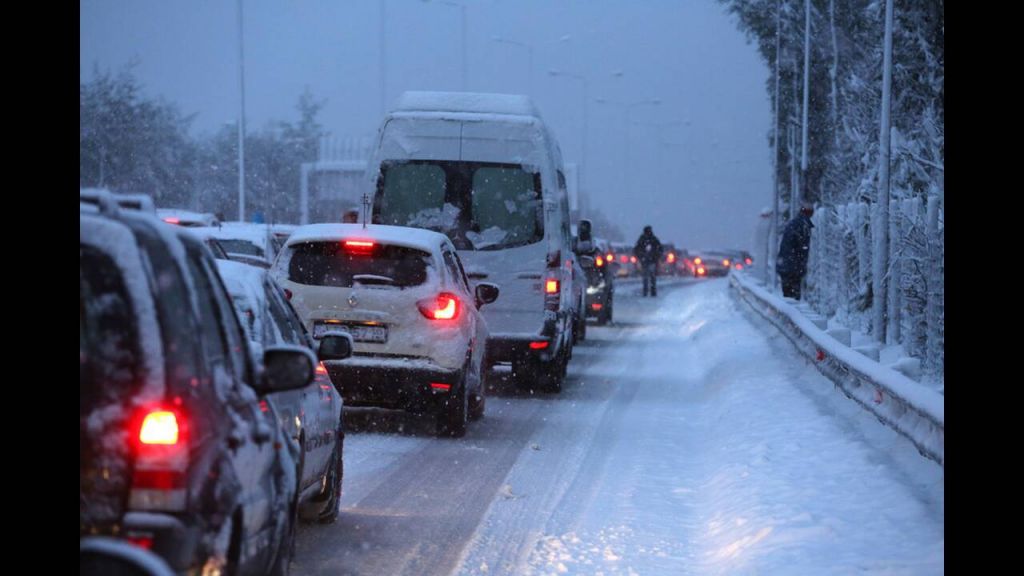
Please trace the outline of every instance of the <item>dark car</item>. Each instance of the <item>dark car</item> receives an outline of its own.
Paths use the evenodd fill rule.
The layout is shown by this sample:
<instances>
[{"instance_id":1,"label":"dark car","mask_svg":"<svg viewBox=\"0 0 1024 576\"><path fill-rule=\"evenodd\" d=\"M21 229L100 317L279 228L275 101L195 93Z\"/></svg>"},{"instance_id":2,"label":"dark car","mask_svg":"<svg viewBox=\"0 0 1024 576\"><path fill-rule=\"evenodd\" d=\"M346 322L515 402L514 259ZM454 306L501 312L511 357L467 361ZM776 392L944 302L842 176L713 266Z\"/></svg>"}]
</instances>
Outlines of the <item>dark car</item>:
<instances>
[{"instance_id":1,"label":"dark car","mask_svg":"<svg viewBox=\"0 0 1024 576\"><path fill-rule=\"evenodd\" d=\"M324 363L319 362L313 382L301 389L274 394L270 400L276 407L283 427L292 439L299 483L299 509L301 518L326 523L333 522L337 518L342 485L344 428L342 418L343 398L332 383ZM217 261L219 271L232 298L256 353L267 347L284 344L306 347L312 351L320 349L322 341L314 342L281 288L265 269L238 262ZM328 338L342 338L349 351L353 346L348 334L335 334ZM342 360L350 355L330 357Z\"/></svg>"},{"instance_id":2,"label":"dark car","mask_svg":"<svg viewBox=\"0 0 1024 576\"><path fill-rule=\"evenodd\" d=\"M704 251L693 256L694 276L699 277L714 277L727 276L731 267L731 259L730 255L718 252Z\"/></svg>"},{"instance_id":3,"label":"dark car","mask_svg":"<svg viewBox=\"0 0 1024 576\"><path fill-rule=\"evenodd\" d=\"M267 347L258 362L248 353L244 334L208 249L196 237L181 233L151 216L122 213L114 203L100 202L99 206L82 205L80 212L80 537L111 535L151 550L177 572L248 574L286 573L294 534L296 467L290 451L278 448L287 442L267 394L305 387L313 377L315 359L308 350L292 346Z\"/></svg>"}]
</instances>

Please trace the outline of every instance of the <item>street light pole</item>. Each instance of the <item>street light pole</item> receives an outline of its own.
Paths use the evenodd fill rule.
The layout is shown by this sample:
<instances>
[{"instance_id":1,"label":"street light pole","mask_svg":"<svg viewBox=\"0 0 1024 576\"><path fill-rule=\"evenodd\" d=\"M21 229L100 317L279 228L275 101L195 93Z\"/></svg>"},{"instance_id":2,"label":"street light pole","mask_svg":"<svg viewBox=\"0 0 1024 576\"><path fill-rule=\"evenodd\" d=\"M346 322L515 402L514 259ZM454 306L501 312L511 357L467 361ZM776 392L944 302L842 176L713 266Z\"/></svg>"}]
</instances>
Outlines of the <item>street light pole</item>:
<instances>
[{"instance_id":1,"label":"street light pole","mask_svg":"<svg viewBox=\"0 0 1024 576\"><path fill-rule=\"evenodd\" d=\"M238 134L238 165L239 222L245 222L245 174L244 151L245 123L245 92L244 69L244 44L243 21L243 0L238 0L239 59L239 68L241 103Z\"/></svg>"},{"instance_id":2,"label":"street light pole","mask_svg":"<svg viewBox=\"0 0 1024 576\"><path fill-rule=\"evenodd\" d=\"M386 107L386 40L385 36L386 8L386 0L380 0L379 4L380 8L379 23L379 71L380 93L380 107L382 116L387 112Z\"/></svg>"}]
</instances>

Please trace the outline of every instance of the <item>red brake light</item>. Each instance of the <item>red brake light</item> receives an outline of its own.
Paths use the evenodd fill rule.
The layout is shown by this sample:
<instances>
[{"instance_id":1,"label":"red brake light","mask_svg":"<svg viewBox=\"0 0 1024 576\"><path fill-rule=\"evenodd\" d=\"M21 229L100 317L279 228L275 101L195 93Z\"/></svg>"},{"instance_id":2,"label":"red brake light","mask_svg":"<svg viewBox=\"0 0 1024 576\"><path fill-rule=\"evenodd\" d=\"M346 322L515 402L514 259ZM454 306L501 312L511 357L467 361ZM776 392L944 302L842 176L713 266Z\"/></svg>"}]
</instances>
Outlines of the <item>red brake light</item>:
<instances>
[{"instance_id":1,"label":"red brake light","mask_svg":"<svg viewBox=\"0 0 1024 576\"><path fill-rule=\"evenodd\" d=\"M595 262L597 267L603 267L604 263L604 259L600 256L597 256L596 260Z\"/></svg>"},{"instance_id":2,"label":"red brake light","mask_svg":"<svg viewBox=\"0 0 1024 576\"><path fill-rule=\"evenodd\" d=\"M667 257L667 262L670 263L674 263L676 259L676 257L674 253L669 253Z\"/></svg>"},{"instance_id":3,"label":"red brake light","mask_svg":"<svg viewBox=\"0 0 1024 576\"><path fill-rule=\"evenodd\" d=\"M748 266L751 264L752 264L752 259L747 257L745 261Z\"/></svg>"},{"instance_id":4,"label":"red brake light","mask_svg":"<svg viewBox=\"0 0 1024 576\"><path fill-rule=\"evenodd\" d=\"M614 254L612 253L608 253L606 256L606 260L610 262L613 262L614 260Z\"/></svg>"},{"instance_id":5,"label":"red brake light","mask_svg":"<svg viewBox=\"0 0 1024 576\"><path fill-rule=\"evenodd\" d=\"M637 262L637 258L635 256L631 256L630 258L630 262L632 263L636 263Z\"/></svg>"},{"instance_id":6,"label":"red brake light","mask_svg":"<svg viewBox=\"0 0 1024 576\"><path fill-rule=\"evenodd\" d=\"M368 240L345 240L343 243L345 250L350 253L363 255L370 254L373 250L375 246L375 242Z\"/></svg>"},{"instance_id":7,"label":"red brake light","mask_svg":"<svg viewBox=\"0 0 1024 576\"><path fill-rule=\"evenodd\" d=\"M430 385L433 390L437 391L441 391L448 392L451 388L451 384L443 383L433 383L433 381Z\"/></svg>"},{"instance_id":8,"label":"red brake light","mask_svg":"<svg viewBox=\"0 0 1024 576\"><path fill-rule=\"evenodd\" d=\"M549 342L545 341L534 341L529 343L529 349L536 350L545 349L549 346Z\"/></svg>"},{"instance_id":9,"label":"red brake light","mask_svg":"<svg viewBox=\"0 0 1024 576\"><path fill-rule=\"evenodd\" d=\"M703 267L699 267L697 270L697 274L700 275L704 275L706 272L704 268Z\"/></svg>"},{"instance_id":10,"label":"red brake light","mask_svg":"<svg viewBox=\"0 0 1024 576\"><path fill-rule=\"evenodd\" d=\"M624 263L628 261L628 259L626 255L621 255L620 258L620 262Z\"/></svg>"},{"instance_id":11,"label":"red brake light","mask_svg":"<svg viewBox=\"0 0 1024 576\"><path fill-rule=\"evenodd\" d=\"M167 410L154 410L145 415L139 433L139 439L142 444L149 445L176 445L179 440L179 427L176 414Z\"/></svg>"},{"instance_id":12,"label":"red brake light","mask_svg":"<svg viewBox=\"0 0 1024 576\"><path fill-rule=\"evenodd\" d=\"M730 263L728 259L724 259L722 262L723 265L727 267L731 264Z\"/></svg>"},{"instance_id":13,"label":"red brake light","mask_svg":"<svg viewBox=\"0 0 1024 576\"><path fill-rule=\"evenodd\" d=\"M603 307L604 306L600 303L599 303L596 302L591 305L593 310L601 310Z\"/></svg>"},{"instance_id":14,"label":"red brake light","mask_svg":"<svg viewBox=\"0 0 1024 576\"><path fill-rule=\"evenodd\" d=\"M420 311L426 318L434 320L452 320L458 317L459 311L459 300L454 294L448 293L441 293L435 298L431 298L420 300L417 304Z\"/></svg>"},{"instance_id":15,"label":"red brake light","mask_svg":"<svg viewBox=\"0 0 1024 576\"><path fill-rule=\"evenodd\" d=\"M699 257L698 257L694 259L694 263L698 265L702 263L702 259Z\"/></svg>"},{"instance_id":16,"label":"red brake light","mask_svg":"<svg viewBox=\"0 0 1024 576\"><path fill-rule=\"evenodd\" d=\"M559 292L559 281L556 279L548 279L545 283L545 293L550 294L554 294Z\"/></svg>"},{"instance_id":17,"label":"red brake light","mask_svg":"<svg viewBox=\"0 0 1024 576\"><path fill-rule=\"evenodd\" d=\"M163 219L164 221L170 224L179 225L180 223L180 219L175 217L167 217Z\"/></svg>"},{"instance_id":18,"label":"red brake light","mask_svg":"<svg viewBox=\"0 0 1024 576\"><path fill-rule=\"evenodd\" d=\"M738 270L742 270L743 269L743 265L741 264L736 264L735 268Z\"/></svg>"}]
</instances>

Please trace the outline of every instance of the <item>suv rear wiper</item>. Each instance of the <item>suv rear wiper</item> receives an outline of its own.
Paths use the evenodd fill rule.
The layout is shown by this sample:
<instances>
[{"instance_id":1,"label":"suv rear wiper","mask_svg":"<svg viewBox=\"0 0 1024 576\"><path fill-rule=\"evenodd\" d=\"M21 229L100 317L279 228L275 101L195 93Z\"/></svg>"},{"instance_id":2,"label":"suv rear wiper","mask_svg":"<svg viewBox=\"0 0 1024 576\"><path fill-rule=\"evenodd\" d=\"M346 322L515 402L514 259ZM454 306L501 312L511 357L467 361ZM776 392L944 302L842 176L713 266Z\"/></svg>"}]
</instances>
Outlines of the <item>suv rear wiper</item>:
<instances>
[{"instance_id":1,"label":"suv rear wiper","mask_svg":"<svg viewBox=\"0 0 1024 576\"><path fill-rule=\"evenodd\" d=\"M395 281L392 277L369 274L357 274L352 277L353 281L362 284L377 284L394 285Z\"/></svg>"}]
</instances>

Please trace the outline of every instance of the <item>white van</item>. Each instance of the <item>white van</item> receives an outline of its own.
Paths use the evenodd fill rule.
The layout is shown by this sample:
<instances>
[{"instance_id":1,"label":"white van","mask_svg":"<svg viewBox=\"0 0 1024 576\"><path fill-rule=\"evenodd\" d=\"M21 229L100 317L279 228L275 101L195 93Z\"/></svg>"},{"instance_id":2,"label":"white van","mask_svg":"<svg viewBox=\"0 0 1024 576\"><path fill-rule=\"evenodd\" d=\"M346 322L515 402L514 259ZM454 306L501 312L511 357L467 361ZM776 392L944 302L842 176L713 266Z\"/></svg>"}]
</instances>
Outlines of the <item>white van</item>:
<instances>
[{"instance_id":1,"label":"white van","mask_svg":"<svg viewBox=\"0 0 1024 576\"><path fill-rule=\"evenodd\" d=\"M528 96L494 94L425 92L405 92L382 121L376 148L367 169L369 191L373 197L372 218L374 223L425 228L445 233L453 242L471 280L498 283L503 297L483 310L490 332L487 348L488 364L509 363L518 384L559 392L571 351L573 320L577 313L572 297L573 265L568 202L561 153L554 137Z\"/></svg>"}]
</instances>

